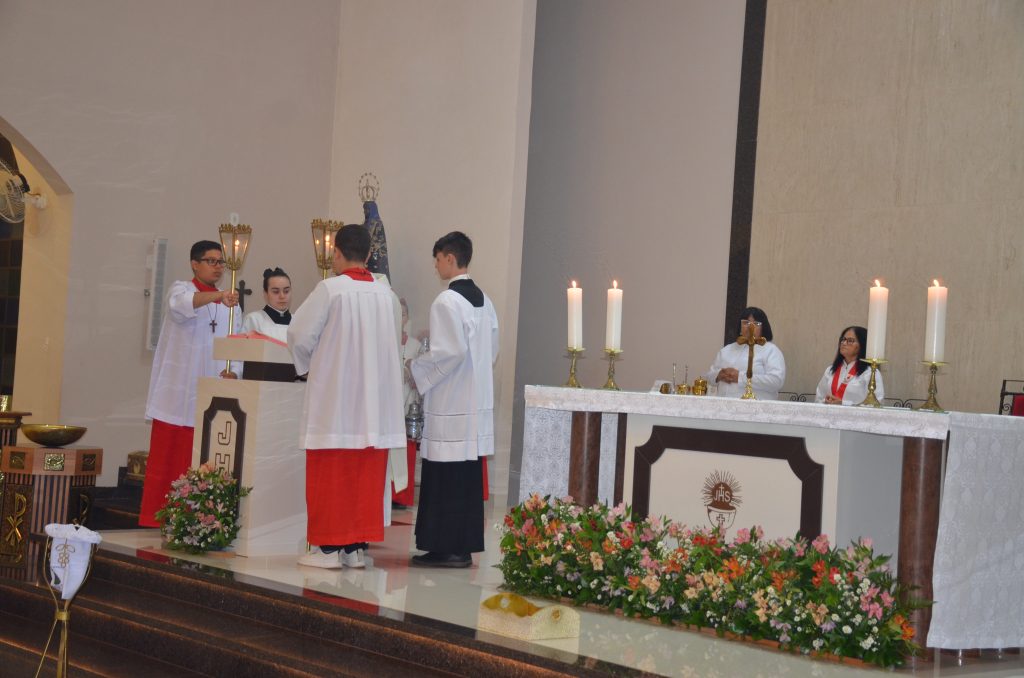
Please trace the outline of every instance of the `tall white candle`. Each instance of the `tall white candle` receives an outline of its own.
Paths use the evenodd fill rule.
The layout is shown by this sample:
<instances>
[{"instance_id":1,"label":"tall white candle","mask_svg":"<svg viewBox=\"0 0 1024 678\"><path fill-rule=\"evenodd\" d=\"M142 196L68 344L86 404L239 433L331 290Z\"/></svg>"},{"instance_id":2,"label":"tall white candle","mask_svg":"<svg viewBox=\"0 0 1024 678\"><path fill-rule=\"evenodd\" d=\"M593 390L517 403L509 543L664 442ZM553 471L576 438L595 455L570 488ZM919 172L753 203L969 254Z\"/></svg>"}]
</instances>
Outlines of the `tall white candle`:
<instances>
[{"instance_id":1,"label":"tall white candle","mask_svg":"<svg viewBox=\"0 0 1024 678\"><path fill-rule=\"evenodd\" d=\"M881 286L880 280L875 280L875 287L870 288L869 293L868 332L866 352L866 358L884 360L887 317L887 309L889 292L888 288Z\"/></svg>"},{"instance_id":2,"label":"tall white candle","mask_svg":"<svg viewBox=\"0 0 1024 678\"><path fill-rule=\"evenodd\" d=\"M948 289L940 285L938 280L934 280L934 285L928 288L927 299L927 307L924 360L928 362L942 362L944 358L945 325Z\"/></svg>"},{"instance_id":3,"label":"tall white candle","mask_svg":"<svg viewBox=\"0 0 1024 678\"><path fill-rule=\"evenodd\" d=\"M568 348L573 349L582 349L582 289L576 286L576 281L573 279L571 287L567 289L568 312Z\"/></svg>"},{"instance_id":4,"label":"tall white candle","mask_svg":"<svg viewBox=\"0 0 1024 678\"><path fill-rule=\"evenodd\" d=\"M617 281L613 281L613 288L609 288L607 292L607 310L606 333L606 349L620 351L621 347L622 309L623 290L617 287Z\"/></svg>"}]
</instances>

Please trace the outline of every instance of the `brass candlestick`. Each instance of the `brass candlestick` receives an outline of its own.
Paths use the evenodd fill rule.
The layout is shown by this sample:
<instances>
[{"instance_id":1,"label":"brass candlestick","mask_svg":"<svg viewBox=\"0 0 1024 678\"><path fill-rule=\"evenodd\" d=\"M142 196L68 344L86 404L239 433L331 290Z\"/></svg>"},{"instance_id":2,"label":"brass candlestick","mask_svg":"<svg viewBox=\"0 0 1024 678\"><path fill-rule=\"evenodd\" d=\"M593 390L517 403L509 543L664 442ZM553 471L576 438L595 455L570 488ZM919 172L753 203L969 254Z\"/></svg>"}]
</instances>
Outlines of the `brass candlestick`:
<instances>
[{"instance_id":1,"label":"brass candlestick","mask_svg":"<svg viewBox=\"0 0 1024 678\"><path fill-rule=\"evenodd\" d=\"M315 219L311 222L313 242L317 268L321 272L323 280L328 277L328 272L333 268L333 250L337 231L344 225L341 221Z\"/></svg>"},{"instance_id":2,"label":"brass candlestick","mask_svg":"<svg viewBox=\"0 0 1024 678\"><path fill-rule=\"evenodd\" d=\"M882 404L875 395L876 381L876 372L880 365L888 363L888 360L880 359L867 358L862 360L870 365L871 369L867 393L865 398L858 406L881 408Z\"/></svg>"},{"instance_id":3,"label":"brass candlestick","mask_svg":"<svg viewBox=\"0 0 1024 678\"><path fill-rule=\"evenodd\" d=\"M231 289L235 291L237 271L243 266L252 232L251 226L244 224L239 224L237 214L232 214L231 224L222 224L219 228L219 233L225 265L231 272ZM234 307L229 308L229 316L228 335L233 334ZM231 361L227 360L225 370L230 373Z\"/></svg>"},{"instance_id":4,"label":"brass candlestick","mask_svg":"<svg viewBox=\"0 0 1024 678\"><path fill-rule=\"evenodd\" d=\"M568 347L567 349L570 359L570 364L569 379L564 385L565 387L572 388L580 388L582 387L576 377L576 366L578 358L583 355L584 349L582 348L578 348Z\"/></svg>"},{"instance_id":5,"label":"brass candlestick","mask_svg":"<svg viewBox=\"0 0 1024 678\"><path fill-rule=\"evenodd\" d=\"M606 390L621 390L614 381L615 370L614 365L616 361L621 359L620 356L622 351L618 349L605 349L605 353L609 364L607 381L602 388Z\"/></svg>"},{"instance_id":6,"label":"brass candlestick","mask_svg":"<svg viewBox=\"0 0 1024 678\"><path fill-rule=\"evenodd\" d=\"M921 361L925 364L929 366L930 375L930 379L928 391L928 397L925 403L916 408L918 410L937 412L946 412L938 403L936 397L937 392L936 379L936 375L939 366L945 365L948 363L942 362Z\"/></svg>"}]
</instances>

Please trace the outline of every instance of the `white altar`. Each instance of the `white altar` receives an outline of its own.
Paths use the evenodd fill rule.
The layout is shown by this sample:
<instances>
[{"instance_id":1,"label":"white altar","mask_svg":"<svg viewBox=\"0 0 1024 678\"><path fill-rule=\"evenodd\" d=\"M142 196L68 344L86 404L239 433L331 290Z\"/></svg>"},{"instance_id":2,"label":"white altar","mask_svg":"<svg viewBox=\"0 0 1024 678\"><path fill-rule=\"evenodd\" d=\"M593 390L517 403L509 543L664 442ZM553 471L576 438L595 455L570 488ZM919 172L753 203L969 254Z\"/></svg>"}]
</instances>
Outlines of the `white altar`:
<instances>
[{"instance_id":1,"label":"white altar","mask_svg":"<svg viewBox=\"0 0 1024 678\"><path fill-rule=\"evenodd\" d=\"M228 468L241 484L254 490L240 502L240 530L234 549L239 556L257 556L300 553L306 543L305 452L298 447L298 426L305 390L305 383L264 380L268 378L285 378L294 373L290 353L285 346L263 339L229 337L215 340L214 358L232 361L232 371L238 373L245 364L243 379L204 378L199 380L196 403L196 424L193 445L193 467L209 459L215 466Z\"/></svg>"},{"instance_id":2,"label":"white altar","mask_svg":"<svg viewBox=\"0 0 1024 678\"><path fill-rule=\"evenodd\" d=\"M1021 647L1024 641L1024 497L1018 488L1024 483L1024 418L981 414L916 412L904 409L841 407L783 401L745 401L706 397L527 386L519 500L533 493L574 496L578 501L628 502L646 513L664 514L691 524L734 518L737 528L778 519L780 532L792 535L794 522L804 522L794 497L801 482L802 504L820 503L820 530L840 545L861 534L874 538L877 552L898 556L898 580L936 603L931 610L917 610L914 623L927 646L954 649ZM713 490L710 499L700 493L716 470L732 476L747 493L740 504ZM762 477L789 485L786 499L773 506ZM821 467L820 501L806 486L817 472L802 456ZM806 449L747 455L747 451L797 445L801 439ZM751 441L741 437L750 434L786 439Z\"/></svg>"}]
</instances>

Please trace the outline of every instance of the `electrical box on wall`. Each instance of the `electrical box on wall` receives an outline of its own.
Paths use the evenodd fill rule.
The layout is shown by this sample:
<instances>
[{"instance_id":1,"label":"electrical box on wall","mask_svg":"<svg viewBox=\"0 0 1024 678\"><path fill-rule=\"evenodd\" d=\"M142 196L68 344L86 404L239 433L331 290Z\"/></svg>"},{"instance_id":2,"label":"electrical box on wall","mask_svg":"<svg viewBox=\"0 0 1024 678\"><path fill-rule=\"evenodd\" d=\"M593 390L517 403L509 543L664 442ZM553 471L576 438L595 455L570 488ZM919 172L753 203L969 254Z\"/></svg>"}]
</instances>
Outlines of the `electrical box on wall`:
<instances>
[{"instance_id":1,"label":"electrical box on wall","mask_svg":"<svg viewBox=\"0 0 1024 678\"><path fill-rule=\"evenodd\" d=\"M147 302L146 345L149 350L156 350L161 328L164 311L166 257L168 242L166 238L155 238L153 242L147 260L147 268L149 272L149 284L145 291Z\"/></svg>"}]
</instances>

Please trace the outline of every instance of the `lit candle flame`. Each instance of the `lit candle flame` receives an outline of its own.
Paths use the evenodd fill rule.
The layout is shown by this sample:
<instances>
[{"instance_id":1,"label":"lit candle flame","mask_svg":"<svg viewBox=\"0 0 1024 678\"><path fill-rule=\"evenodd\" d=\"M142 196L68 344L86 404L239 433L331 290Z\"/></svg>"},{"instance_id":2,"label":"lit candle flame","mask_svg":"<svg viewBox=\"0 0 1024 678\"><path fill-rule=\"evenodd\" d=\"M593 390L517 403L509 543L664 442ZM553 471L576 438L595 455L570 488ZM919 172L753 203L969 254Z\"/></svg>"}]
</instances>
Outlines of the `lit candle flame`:
<instances>
[{"instance_id":1,"label":"lit candle flame","mask_svg":"<svg viewBox=\"0 0 1024 678\"><path fill-rule=\"evenodd\" d=\"M875 282L875 286L877 287L881 287L881 284L879 279L876 279Z\"/></svg>"},{"instance_id":2,"label":"lit candle flame","mask_svg":"<svg viewBox=\"0 0 1024 678\"><path fill-rule=\"evenodd\" d=\"M572 288L576 288L577 286L577 284L575 280L572 280L571 283Z\"/></svg>"},{"instance_id":3,"label":"lit candle flame","mask_svg":"<svg viewBox=\"0 0 1024 678\"><path fill-rule=\"evenodd\" d=\"M938 280L937 279L933 279L933 283L935 287L940 287L940 284Z\"/></svg>"},{"instance_id":4,"label":"lit candle flame","mask_svg":"<svg viewBox=\"0 0 1024 678\"><path fill-rule=\"evenodd\" d=\"M616 288L617 290L617 281L615 280L613 280L613 288Z\"/></svg>"}]
</instances>

